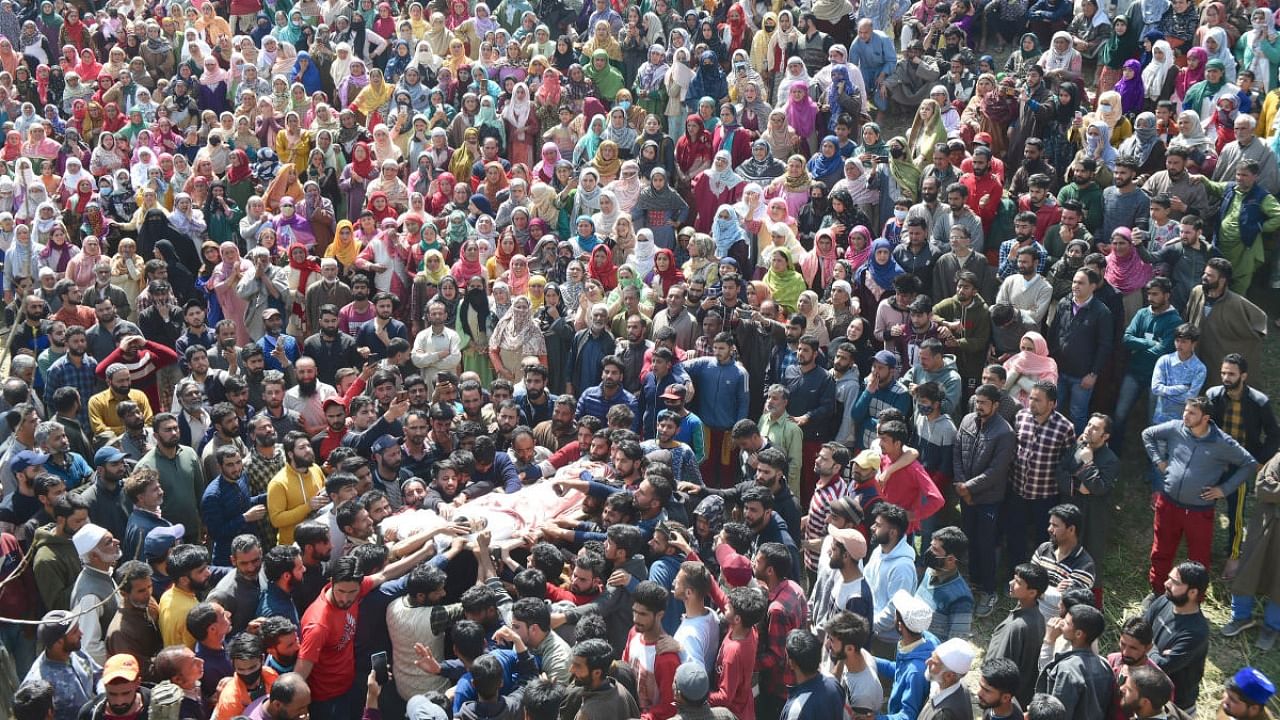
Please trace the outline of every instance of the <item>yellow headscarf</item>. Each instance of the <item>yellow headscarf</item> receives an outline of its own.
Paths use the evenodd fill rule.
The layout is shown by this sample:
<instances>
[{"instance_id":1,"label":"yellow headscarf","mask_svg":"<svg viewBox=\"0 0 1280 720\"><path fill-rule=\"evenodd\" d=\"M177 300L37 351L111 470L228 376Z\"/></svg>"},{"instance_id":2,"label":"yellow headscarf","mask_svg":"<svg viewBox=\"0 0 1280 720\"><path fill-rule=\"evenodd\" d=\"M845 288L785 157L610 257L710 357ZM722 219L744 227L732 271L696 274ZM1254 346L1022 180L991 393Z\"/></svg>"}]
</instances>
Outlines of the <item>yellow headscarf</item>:
<instances>
[{"instance_id":1,"label":"yellow headscarf","mask_svg":"<svg viewBox=\"0 0 1280 720\"><path fill-rule=\"evenodd\" d=\"M333 240L327 247L325 251L325 257L333 257L342 265L344 269L352 267L361 249L359 241L355 238L353 225L351 221L343 219L337 223ZM351 231L348 241L344 242L342 238L342 232L344 228Z\"/></svg>"}]
</instances>

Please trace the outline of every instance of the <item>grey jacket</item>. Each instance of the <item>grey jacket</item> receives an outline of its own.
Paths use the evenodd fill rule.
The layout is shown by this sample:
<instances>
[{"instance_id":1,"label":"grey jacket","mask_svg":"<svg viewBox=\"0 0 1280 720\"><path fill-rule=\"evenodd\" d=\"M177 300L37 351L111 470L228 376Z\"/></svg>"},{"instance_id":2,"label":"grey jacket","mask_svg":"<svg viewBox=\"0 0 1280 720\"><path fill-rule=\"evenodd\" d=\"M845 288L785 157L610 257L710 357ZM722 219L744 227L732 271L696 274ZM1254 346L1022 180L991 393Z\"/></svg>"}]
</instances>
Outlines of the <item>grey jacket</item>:
<instances>
[{"instance_id":1,"label":"grey jacket","mask_svg":"<svg viewBox=\"0 0 1280 720\"><path fill-rule=\"evenodd\" d=\"M1061 700L1066 709L1066 720L1105 720L1109 714L1115 677L1105 660L1087 647L1058 654L1041 672L1036 682L1036 692L1049 693Z\"/></svg>"},{"instance_id":2,"label":"grey jacket","mask_svg":"<svg viewBox=\"0 0 1280 720\"><path fill-rule=\"evenodd\" d=\"M1142 436L1146 452L1153 465L1162 462L1169 463L1163 478L1162 492L1177 505L1192 509L1212 508L1216 501L1203 499L1200 493L1211 487L1218 486L1225 495L1229 495L1254 475L1257 463L1253 456L1215 424L1210 422L1209 431L1202 439L1191 434L1180 418L1144 429Z\"/></svg>"},{"instance_id":3,"label":"grey jacket","mask_svg":"<svg viewBox=\"0 0 1280 720\"><path fill-rule=\"evenodd\" d=\"M954 483L968 488L974 505L998 503L1003 500L1016 450L1016 438L1010 425L998 412L980 427L976 413L970 413L961 420L953 447Z\"/></svg>"}]
</instances>

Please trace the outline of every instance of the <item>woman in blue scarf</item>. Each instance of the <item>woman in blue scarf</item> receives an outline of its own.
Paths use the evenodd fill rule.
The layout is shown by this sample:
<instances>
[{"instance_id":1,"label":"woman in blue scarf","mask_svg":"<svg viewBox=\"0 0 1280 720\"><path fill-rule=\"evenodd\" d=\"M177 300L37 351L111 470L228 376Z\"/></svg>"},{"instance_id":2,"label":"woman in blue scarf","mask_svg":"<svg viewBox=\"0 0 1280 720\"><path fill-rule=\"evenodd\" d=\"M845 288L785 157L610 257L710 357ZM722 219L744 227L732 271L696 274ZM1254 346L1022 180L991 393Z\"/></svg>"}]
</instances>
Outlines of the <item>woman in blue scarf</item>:
<instances>
[{"instance_id":1,"label":"woman in blue scarf","mask_svg":"<svg viewBox=\"0 0 1280 720\"><path fill-rule=\"evenodd\" d=\"M726 79L715 54L710 51L704 51L700 57L699 68L690 83L686 97L686 105L691 113L697 112L698 107L697 103L704 97L709 97L717 101L728 96L728 87Z\"/></svg>"},{"instance_id":2,"label":"woman in blue scarf","mask_svg":"<svg viewBox=\"0 0 1280 720\"><path fill-rule=\"evenodd\" d=\"M590 216L585 214L578 217L575 223L577 230L577 234L573 239L578 255L589 254L600 244L600 240L596 233L595 223Z\"/></svg>"},{"instance_id":3,"label":"woman in blue scarf","mask_svg":"<svg viewBox=\"0 0 1280 720\"><path fill-rule=\"evenodd\" d=\"M719 259L744 254L745 249L745 240L742 230L741 220L732 206L727 204L719 207L712 223L711 234L716 246L716 254ZM737 253L733 252L740 242L744 244Z\"/></svg>"},{"instance_id":4,"label":"woman in blue scarf","mask_svg":"<svg viewBox=\"0 0 1280 720\"><path fill-rule=\"evenodd\" d=\"M301 83L309 95L322 90L321 76L318 68L307 51L299 51L296 57L293 71L290 81Z\"/></svg>"},{"instance_id":5,"label":"woman in blue scarf","mask_svg":"<svg viewBox=\"0 0 1280 720\"><path fill-rule=\"evenodd\" d=\"M887 239L879 238L872 243L870 255L864 265L854 272L855 289L863 300L863 307L876 307L881 299L893 291L893 280L905 272L892 256L892 245Z\"/></svg>"},{"instance_id":6,"label":"woman in blue scarf","mask_svg":"<svg viewBox=\"0 0 1280 720\"><path fill-rule=\"evenodd\" d=\"M392 43L391 53L384 70L385 80L390 83L396 84L413 58L408 42L396 38Z\"/></svg>"},{"instance_id":7,"label":"woman in blue scarf","mask_svg":"<svg viewBox=\"0 0 1280 720\"><path fill-rule=\"evenodd\" d=\"M838 151L838 139L833 135L827 135L821 142L819 150L807 163L807 170L815 181L822 181L830 188L843 177L843 160Z\"/></svg>"}]
</instances>

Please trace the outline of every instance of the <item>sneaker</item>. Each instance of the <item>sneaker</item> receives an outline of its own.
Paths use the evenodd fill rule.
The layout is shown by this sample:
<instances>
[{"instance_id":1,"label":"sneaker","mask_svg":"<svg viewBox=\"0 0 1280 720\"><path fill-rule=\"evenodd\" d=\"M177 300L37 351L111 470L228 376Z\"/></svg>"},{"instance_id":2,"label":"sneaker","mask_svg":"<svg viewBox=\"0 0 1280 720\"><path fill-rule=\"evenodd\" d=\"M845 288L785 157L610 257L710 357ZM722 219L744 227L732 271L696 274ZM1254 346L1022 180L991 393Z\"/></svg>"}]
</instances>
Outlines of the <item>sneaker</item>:
<instances>
[{"instance_id":1,"label":"sneaker","mask_svg":"<svg viewBox=\"0 0 1280 720\"><path fill-rule=\"evenodd\" d=\"M1258 623L1251 617L1240 619L1234 619L1222 627L1220 630L1221 635L1228 638L1235 637L1239 635L1243 632L1255 626Z\"/></svg>"},{"instance_id":2,"label":"sneaker","mask_svg":"<svg viewBox=\"0 0 1280 720\"><path fill-rule=\"evenodd\" d=\"M982 593L975 604L975 609L974 613L976 617L983 618L990 616L994 611L998 603L998 599L994 593Z\"/></svg>"},{"instance_id":3,"label":"sneaker","mask_svg":"<svg viewBox=\"0 0 1280 720\"><path fill-rule=\"evenodd\" d=\"M1278 631L1273 629L1264 627L1254 645L1260 650L1268 651L1273 648L1277 640Z\"/></svg>"}]
</instances>

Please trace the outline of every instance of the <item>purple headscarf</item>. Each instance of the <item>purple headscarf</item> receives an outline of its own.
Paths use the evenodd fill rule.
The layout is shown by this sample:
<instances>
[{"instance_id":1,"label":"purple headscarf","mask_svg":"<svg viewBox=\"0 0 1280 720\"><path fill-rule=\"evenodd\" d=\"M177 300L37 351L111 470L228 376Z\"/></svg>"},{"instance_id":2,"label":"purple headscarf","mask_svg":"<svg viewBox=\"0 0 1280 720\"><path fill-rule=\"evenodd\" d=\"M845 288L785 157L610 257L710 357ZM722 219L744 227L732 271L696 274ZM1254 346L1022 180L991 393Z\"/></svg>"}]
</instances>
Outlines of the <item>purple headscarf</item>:
<instances>
[{"instance_id":1,"label":"purple headscarf","mask_svg":"<svg viewBox=\"0 0 1280 720\"><path fill-rule=\"evenodd\" d=\"M1142 111L1144 102L1144 85L1142 77L1142 65L1137 59L1129 59L1124 64L1123 69L1132 71L1133 76L1132 80L1120 79L1113 89L1121 96L1122 104L1122 113L1127 114L1134 114Z\"/></svg>"}]
</instances>

